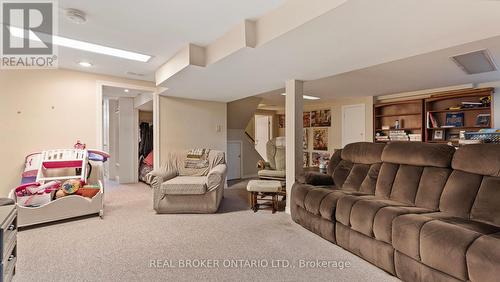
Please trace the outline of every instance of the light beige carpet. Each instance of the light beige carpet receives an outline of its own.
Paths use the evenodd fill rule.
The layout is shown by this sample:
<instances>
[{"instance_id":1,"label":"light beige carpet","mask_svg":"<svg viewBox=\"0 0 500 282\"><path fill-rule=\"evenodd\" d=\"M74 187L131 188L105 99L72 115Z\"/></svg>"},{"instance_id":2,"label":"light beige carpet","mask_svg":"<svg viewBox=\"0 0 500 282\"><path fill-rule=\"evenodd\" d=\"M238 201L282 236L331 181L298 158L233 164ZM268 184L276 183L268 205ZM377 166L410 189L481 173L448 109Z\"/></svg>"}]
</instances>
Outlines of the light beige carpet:
<instances>
[{"instance_id":1,"label":"light beige carpet","mask_svg":"<svg viewBox=\"0 0 500 282\"><path fill-rule=\"evenodd\" d=\"M20 231L18 238L18 261L15 281L229 281L389 281L398 280L372 265L295 224L287 214L280 212L273 214L267 210L254 213L248 209L244 181L232 185L227 190L219 213L210 215L156 215L152 209L152 195L149 187L143 184L127 185L107 185L105 215L103 220L93 217L53 224ZM300 268L300 260L328 260L331 268ZM212 265L187 268L181 268L183 260L210 259ZM349 268L340 269L335 262L352 264ZM152 267L151 260L158 260L156 267Z\"/></svg>"}]
</instances>

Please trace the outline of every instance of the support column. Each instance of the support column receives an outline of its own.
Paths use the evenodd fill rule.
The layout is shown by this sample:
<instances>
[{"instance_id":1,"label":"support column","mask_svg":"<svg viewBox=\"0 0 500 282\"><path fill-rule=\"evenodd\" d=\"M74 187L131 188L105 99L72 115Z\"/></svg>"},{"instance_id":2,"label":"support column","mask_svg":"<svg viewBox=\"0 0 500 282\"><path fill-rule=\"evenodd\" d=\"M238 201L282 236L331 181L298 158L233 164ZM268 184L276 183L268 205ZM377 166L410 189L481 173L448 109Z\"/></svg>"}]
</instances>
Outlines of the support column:
<instances>
[{"instance_id":1,"label":"support column","mask_svg":"<svg viewBox=\"0 0 500 282\"><path fill-rule=\"evenodd\" d=\"M303 81L295 80L286 81L286 93L285 116L286 153L286 190L287 194L286 201L286 207L285 211L290 214L290 210L291 188L298 176L302 173L303 167L303 116Z\"/></svg>"}]
</instances>

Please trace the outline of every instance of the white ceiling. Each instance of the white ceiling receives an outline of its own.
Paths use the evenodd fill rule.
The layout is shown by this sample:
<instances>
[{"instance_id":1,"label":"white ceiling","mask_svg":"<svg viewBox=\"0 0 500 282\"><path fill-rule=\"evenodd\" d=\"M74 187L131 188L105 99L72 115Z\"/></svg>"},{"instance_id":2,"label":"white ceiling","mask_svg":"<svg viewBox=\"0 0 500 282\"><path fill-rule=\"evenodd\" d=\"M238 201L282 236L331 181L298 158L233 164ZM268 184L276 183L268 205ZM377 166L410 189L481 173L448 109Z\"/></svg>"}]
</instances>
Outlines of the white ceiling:
<instances>
[{"instance_id":1,"label":"white ceiling","mask_svg":"<svg viewBox=\"0 0 500 282\"><path fill-rule=\"evenodd\" d=\"M107 86L103 86L103 90L102 92L104 97L111 97L115 98L124 97L133 98L145 92L144 90L129 89L117 87ZM129 90L126 93L125 90Z\"/></svg>"},{"instance_id":2,"label":"white ceiling","mask_svg":"<svg viewBox=\"0 0 500 282\"><path fill-rule=\"evenodd\" d=\"M351 0L343 5L307 23L262 46L253 49L247 48L206 67L189 66L168 80L165 84L168 89L166 95L207 100L230 101L283 87L287 79L311 80L344 73L436 51L500 35L500 1L448 0ZM428 60L424 62L414 60L405 65L407 72L394 70L383 73L371 73L375 78L366 81L368 86L363 93L376 94L368 88L385 75L394 77L391 88L381 88L382 92L390 92L405 89L423 89L428 85L454 83L470 77L451 77L459 70L448 67L445 71L451 70L447 81L438 79L429 72L435 68L440 69L438 61ZM355 89L366 82L362 79L345 80L344 89L351 87ZM417 69L427 72L425 79L419 79L420 74L412 70L415 63L425 64ZM411 83L399 85L398 79L406 79ZM341 95L326 88L329 95Z\"/></svg>"},{"instance_id":3,"label":"white ceiling","mask_svg":"<svg viewBox=\"0 0 500 282\"><path fill-rule=\"evenodd\" d=\"M59 0L59 35L70 38L154 56L149 62L145 63L138 62L59 47L59 67L78 70L153 81L155 70L188 43L194 43L203 46L213 41L224 34L235 25L246 19L253 19L279 6L286 0L150 0L146 1L128 0ZM68 21L64 16L64 8L74 8L84 11L87 15L87 23L79 25ZM89 61L95 65L91 68L80 67L77 63L83 60ZM144 76L135 76L127 75L126 71L144 74Z\"/></svg>"},{"instance_id":4,"label":"white ceiling","mask_svg":"<svg viewBox=\"0 0 500 282\"><path fill-rule=\"evenodd\" d=\"M487 49L498 67L500 67L500 36L495 37L412 57L395 61L316 80L306 81L304 85L305 94L319 97L323 100L342 97L375 96L452 86L473 83L481 83L493 81L500 81L500 70L472 75L468 75L453 62L450 57L468 52ZM285 99L281 94L285 89L281 89L257 95L265 99L261 103L284 106Z\"/></svg>"}]
</instances>

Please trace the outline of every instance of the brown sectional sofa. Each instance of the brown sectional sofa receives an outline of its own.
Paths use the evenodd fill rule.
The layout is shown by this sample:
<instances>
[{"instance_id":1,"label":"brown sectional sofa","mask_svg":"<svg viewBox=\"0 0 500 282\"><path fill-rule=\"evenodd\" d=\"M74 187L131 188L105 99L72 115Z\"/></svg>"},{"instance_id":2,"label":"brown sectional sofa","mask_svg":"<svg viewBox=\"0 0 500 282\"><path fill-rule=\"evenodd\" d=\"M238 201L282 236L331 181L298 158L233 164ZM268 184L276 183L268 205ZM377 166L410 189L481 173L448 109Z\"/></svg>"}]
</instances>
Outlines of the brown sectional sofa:
<instances>
[{"instance_id":1,"label":"brown sectional sofa","mask_svg":"<svg viewBox=\"0 0 500 282\"><path fill-rule=\"evenodd\" d=\"M350 251L405 281L498 281L500 274L500 144L469 145L456 150L448 145L405 142L396 142L386 145L363 143L350 144L332 157L328 175L309 174L305 176L305 183L296 183L292 190L291 208L293 220L326 239Z\"/></svg>"}]
</instances>

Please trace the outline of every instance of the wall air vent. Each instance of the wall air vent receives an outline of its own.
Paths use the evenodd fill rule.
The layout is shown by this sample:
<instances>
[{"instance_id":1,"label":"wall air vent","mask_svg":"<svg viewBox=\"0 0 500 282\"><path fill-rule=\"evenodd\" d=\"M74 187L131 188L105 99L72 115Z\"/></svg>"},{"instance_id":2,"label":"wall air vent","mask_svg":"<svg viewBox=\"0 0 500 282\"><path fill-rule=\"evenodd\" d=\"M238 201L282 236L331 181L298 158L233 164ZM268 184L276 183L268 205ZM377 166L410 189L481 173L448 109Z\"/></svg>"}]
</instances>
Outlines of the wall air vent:
<instances>
[{"instance_id":1,"label":"wall air vent","mask_svg":"<svg viewBox=\"0 0 500 282\"><path fill-rule=\"evenodd\" d=\"M452 60L466 73L470 75L472 74L476 74L494 71L498 70L489 52L485 48L485 50L476 51L472 52L451 57Z\"/></svg>"}]
</instances>

